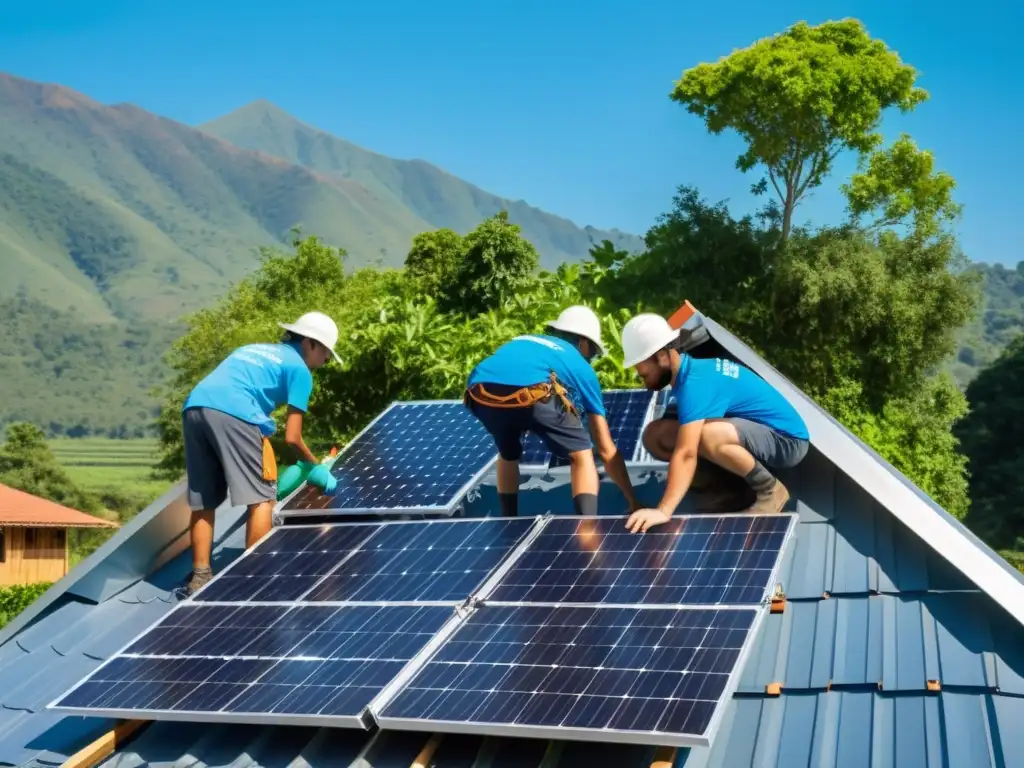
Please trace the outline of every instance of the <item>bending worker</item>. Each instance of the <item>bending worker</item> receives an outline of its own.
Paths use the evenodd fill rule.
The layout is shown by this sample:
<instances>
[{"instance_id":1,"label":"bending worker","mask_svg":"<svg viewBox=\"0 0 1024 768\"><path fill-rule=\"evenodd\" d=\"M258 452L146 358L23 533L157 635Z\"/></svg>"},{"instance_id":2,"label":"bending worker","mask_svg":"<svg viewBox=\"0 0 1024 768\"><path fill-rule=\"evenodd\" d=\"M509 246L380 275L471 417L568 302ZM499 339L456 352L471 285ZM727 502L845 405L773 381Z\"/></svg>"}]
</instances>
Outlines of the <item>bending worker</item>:
<instances>
[{"instance_id":1,"label":"bending worker","mask_svg":"<svg viewBox=\"0 0 1024 768\"><path fill-rule=\"evenodd\" d=\"M291 324L278 323L286 331L280 344L250 344L234 350L192 390L183 407L183 431L189 503L192 511L190 529L194 571L184 592L191 594L212 579L211 558L215 509L230 495L233 506L247 506L246 548L251 547L270 530L276 493L277 470L275 455L267 438L277 430L271 412L287 403L285 439L304 462L318 463L302 438L303 419L312 390L312 370L323 366L330 358L339 359L334 350L339 332L333 320L321 312L308 312ZM330 492L336 480L328 475L325 491Z\"/></svg>"},{"instance_id":2,"label":"bending worker","mask_svg":"<svg viewBox=\"0 0 1024 768\"><path fill-rule=\"evenodd\" d=\"M644 430L644 443L651 455L670 464L664 494L656 509L638 509L628 518L627 527L633 533L667 522L691 486L699 456L743 478L757 496L748 513L780 513L789 498L788 489L768 470L795 467L805 456L809 447L809 435L803 420L786 399L755 373L729 359L696 359L678 350L679 335L660 314L639 314L622 328L624 367L634 367L648 389L658 391L670 385L678 407L678 424L666 419L655 420Z\"/></svg>"},{"instance_id":3,"label":"bending worker","mask_svg":"<svg viewBox=\"0 0 1024 768\"><path fill-rule=\"evenodd\" d=\"M523 451L522 438L527 430L537 435L554 455L569 461L573 502L577 514L596 515L599 483L590 435L582 422L586 414L600 454L610 476L624 494L632 511L637 505L625 463L610 435L600 385L590 362L605 351L601 341L600 322L595 313L585 306L571 306L547 325L547 335L522 335L506 343L477 365L468 378L465 403L494 439L499 453L497 468L497 487L503 516L516 516L519 484L519 461Z\"/></svg>"}]
</instances>

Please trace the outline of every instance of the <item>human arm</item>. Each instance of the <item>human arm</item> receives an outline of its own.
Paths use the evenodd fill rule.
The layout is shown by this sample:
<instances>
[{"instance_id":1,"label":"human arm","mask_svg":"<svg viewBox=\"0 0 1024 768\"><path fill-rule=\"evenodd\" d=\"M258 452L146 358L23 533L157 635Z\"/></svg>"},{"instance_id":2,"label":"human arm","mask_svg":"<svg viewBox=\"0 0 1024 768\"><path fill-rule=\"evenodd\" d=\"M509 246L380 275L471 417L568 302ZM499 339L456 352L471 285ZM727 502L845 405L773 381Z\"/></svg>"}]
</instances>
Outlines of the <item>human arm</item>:
<instances>
[{"instance_id":1,"label":"human arm","mask_svg":"<svg viewBox=\"0 0 1024 768\"><path fill-rule=\"evenodd\" d=\"M305 443L302 434L304 412L289 404L287 413L285 429L285 443L299 455L300 460L313 464L317 464L318 460L309 449Z\"/></svg>"},{"instance_id":2,"label":"human arm","mask_svg":"<svg viewBox=\"0 0 1024 768\"><path fill-rule=\"evenodd\" d=\"M699 420L682 424L679 428L675 446L669 464L665 491L657 507L652 509L639 509L632 513L626 523L627 529L631 532L645 532L653 526L667 522L684 497L692 482L696 468L701 432L705 420Z\"/></svg>"},{"instance_id":3,"label":"human arm","mask_svg":"<svg viewBox=\"0 0 1024 768\"><path fill-rule=\"evenodd\" d=\"M606 417L591 413L588 417L590 425L590 430L595 439L599 455L609 475L623 493L629 505L630 512L637 509L637 502L623 457L612 439Z\"/></svg>"}]
</instances>

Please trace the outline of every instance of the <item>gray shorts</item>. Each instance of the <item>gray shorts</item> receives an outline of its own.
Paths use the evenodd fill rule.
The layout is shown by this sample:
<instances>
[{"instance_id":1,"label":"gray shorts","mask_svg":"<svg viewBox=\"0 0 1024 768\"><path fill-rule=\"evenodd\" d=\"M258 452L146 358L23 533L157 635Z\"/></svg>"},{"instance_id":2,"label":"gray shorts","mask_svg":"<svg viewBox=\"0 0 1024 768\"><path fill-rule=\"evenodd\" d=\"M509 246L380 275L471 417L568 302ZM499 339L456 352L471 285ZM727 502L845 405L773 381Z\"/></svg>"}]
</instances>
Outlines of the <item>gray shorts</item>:
<instances>
[{"instance_id":1,"label":"gray shorts","mask_svg":"<svg viewBox=\"0 0 1024 768\"><path fill-rule=\"evenodd\" d=\"M773 469L787 469L795 466L801 462L809 450L809 440L793 437L777 431L765 425L737 417L718 419L733 424L739 436L741 445L766 467ZM677 422L678 418L674 405L670 405L661 418Z\"/></svg>"},{"instance_id":2,"label":"gray shorts","mask_svg":"<svg viewBox=\"0 0 1024 768\"><path fill-rule=\"evenodd\" d=\"M774 469L786 469L797 465L807 454L809 447L809 440L799 439L777 431L765 425L741 418L727 418L723 420L733 424L739 435L741 444L764 466Z\"/></svg>"},{"instance_id":3,"label":"gray shorts","mask_svg":"<svg viewBox=\"0 0 1024 768\"><path fill-rule=\"evenodd\" d=\"M277 499L276 482L263 480L262 432L259 427L219 411L207 408L188 408L183 415L183 431L189 503L192 510L215 509L226 499L229 491L232 504L238 506L248 506Z\"/></svg>"}]
</instances>

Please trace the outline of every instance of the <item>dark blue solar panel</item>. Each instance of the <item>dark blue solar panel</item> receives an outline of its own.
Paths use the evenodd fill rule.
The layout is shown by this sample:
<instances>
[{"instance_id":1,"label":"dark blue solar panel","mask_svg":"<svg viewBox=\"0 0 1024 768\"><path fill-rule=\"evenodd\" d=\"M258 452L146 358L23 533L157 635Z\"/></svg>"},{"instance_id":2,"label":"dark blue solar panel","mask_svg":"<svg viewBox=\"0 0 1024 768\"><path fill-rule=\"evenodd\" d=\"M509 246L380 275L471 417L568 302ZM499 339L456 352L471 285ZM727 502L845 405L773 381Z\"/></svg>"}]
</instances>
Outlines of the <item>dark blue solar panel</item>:
<instances>
[{"instance_id":1,"label":"dark blue solar panel","mask_svg":"<svg viewBox=\"0 0 1024 768\"><path fill-rule=\"evenodd\" d=\"M230 569L215 578L194 596L194 601L242 602L247 601L267 602L297 600L340 564L345 557L379 530L377 524L284 528L276 528L252 550L235 562Z\"/></svg>"},{"instance_id":2,"label":"dark blue solar panel","mask_svg":"<svg viewBox=\"0 0 1024 768\"><path fill-rule=\"evenodd\" d=\"M373 538L334 573L323 580L304 600L311 601L464 601L525 536L533 524L533 519L525 517L508 519L493 518L458 522L425 522L385 524Z\"/></svg>"},{"instance_id":3,"label":"dark blue solar panel","mask_svg":"<svg viewBox=\"0 0 1024 768\"><path fill-rule=\"evenodd\" d=\"M380 712L385 728L390 720L453 721L483 725L591 729L701 736L727 691L728 682L757 615L754 609L726 610L483 606L467 620Z\"/></svg>"},{"instance_id":4,"label":"dark blue solar panel","mask_svg":"<svg viewBox=\"0 0 1024 768\"><path fill-rule=\"evenodd\" d=\"M520 460L520 465L547 467L552 457L551 453L543 442L538 436L531 432L527 432L523 438L523 453Z\"/></svg>"},{"instance_id":5,"label":"dark blue solar panel","mask_svg":"<svg viewBox=\"0 0 1024 768\"><path fill-rule=\"evenodd\" d=\"M625 518L600 517L594 518L560 517L551 519L485 599L504 602L627 604L679 604L702 605L759 603L764 597L785 538L793 519L793 515L765 515L703 516L676 517L644 534L632 534L625 529Z\"/></svg>"},{"instance_id":6,"label":"dark blue solar panel","mask_svg":"<svg viewBox=\"0 0 1024 768\"><path fill-rule=\"evenodd\" d=\"M332 511L427 509L446 510L456 502L461 491L493 462L497 454L492 438L462 403L436 402L432 403L397 403L390 408L357 439L344 450L333 466L332 473L338 481L335 491L328 495L315 486L308 486L282 507L282 512L315 510Z\"/></svg>"},{"instance_id":7,"label":"dark blue solar panel","mask_svg":"<svg viewBox=\"0 0 1024 768\"><path fill-rule=\"evenodd\" d=\"M172 612L152 631L96 671L59 701L56 706L98 710L194 713L266 714L318 717L357 716L422 648L453 614L447 607L213 606L185 603Z\"/></svg>"},{"instance_id":8,"label":"dark blue solar panel","mask_svg":"<svg viewBox=\"0 0 1024 768\"><path fill-rule=\"evenodd\" d=\"M651 391L644 389L609 391L603 393L603 397L609 429L613 440L620 453L627 462L633 460L653 395ZM550 467L568 466L568 460L552 457Z\"/></svg>"}]
</instances>

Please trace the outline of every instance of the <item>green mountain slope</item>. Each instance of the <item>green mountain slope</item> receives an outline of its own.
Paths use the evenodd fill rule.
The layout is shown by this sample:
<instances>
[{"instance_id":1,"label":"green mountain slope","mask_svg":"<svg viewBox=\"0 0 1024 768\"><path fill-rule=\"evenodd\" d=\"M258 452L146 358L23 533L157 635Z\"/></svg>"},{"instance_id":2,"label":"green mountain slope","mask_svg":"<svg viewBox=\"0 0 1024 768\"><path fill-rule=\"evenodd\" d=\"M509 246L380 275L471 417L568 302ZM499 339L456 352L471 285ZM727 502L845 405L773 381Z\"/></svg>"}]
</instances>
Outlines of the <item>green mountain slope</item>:
<instances>
[{"instance_id":1,"label":"green mountain slope","mask_svg":"<svg viewBox=\"0 0 1024 768\"><path fill-rule=\"evenodd\" d=\"M1004 348L1019 334L1024 332L1024 260L1014 268L980 263L971 265L971 269L979 272L982 276L982 305L978 317L961 331L959 349L955 360L951 362L951 370L960 383L966 386L981 369L992 363Z\"/></svg>"},{"instance_id":2,"label":"green mountain slope","mask_svg":"<svg viewBox=\"0 0 1024 768\"><path fill-rule=\"evenodd\" d=\"M160 356L176 332L181 314L208 304L257 264L257 246L286 243L294 225L348 251L352 264L401 264L414 234L443 225L465 232L504 205L536 244L546 265L584 257L591 243L607 237L624 247L641 247L640 238L583 228L520 203L506 203L425 163L396 161L353 147L346 160L296 162L307 128L278 112L272 122L296 145L254 152L212 134L127 105L106 106L68 88L0 74L0 314L5 332L0 340L0 424L26 417L55 431L117 433L124 424L132 431L147 422L155 404L149 392L161 379ZM225 122L251 146L266 130L266 109L233 114ZM346 143L329 137L318 139L337 154Z\"/></svg>"},{"instance_id":3,"label":"green mountain slope","mask_svg":"<svg viewBox=\"0 0 1024 768\"><path fill-rule=\"evenodd\" d=\"M616 230L604 231L589 226L580 228L568 220L542 211L522 201L513 201L498 197L421 160L399 160L375 153L301 122L269 102L258 101L199 127L204 131L241 147L262 152L337 178L354 180L381 197L410 210L436 228L447 227L464 234L484 219L504 209L508 211L510 220L522 227L524 236L538 248L543 266L551 268L566 260L576 260L584 256L592 243L609 238L617 247L629 250L643 249L642 238Z\"/></svg>"}]
</instances>

